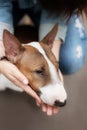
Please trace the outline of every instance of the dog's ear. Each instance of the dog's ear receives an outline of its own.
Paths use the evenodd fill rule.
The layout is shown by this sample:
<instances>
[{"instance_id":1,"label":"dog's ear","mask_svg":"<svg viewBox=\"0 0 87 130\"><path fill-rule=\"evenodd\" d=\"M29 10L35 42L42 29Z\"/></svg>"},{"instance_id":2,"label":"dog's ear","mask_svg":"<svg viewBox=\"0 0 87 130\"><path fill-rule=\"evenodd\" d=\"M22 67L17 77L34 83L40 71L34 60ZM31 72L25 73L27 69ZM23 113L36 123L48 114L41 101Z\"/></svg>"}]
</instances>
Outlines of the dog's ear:
<instances>
[{"instance_id":1,"label":"dog's ear","mask_svg":"<svg viewBox=\"0 0 87 130\"><path fill-rule=\"evenodd\" d=\"M11 61L13 60L13 58L19 54L22 47L20 42L19 41L13 34L6 30L4 30L3 35L3 43L5 48L5 52L8 59Z\"/></svg>"},{"instance_id":2,"label":"dog's ear","mask_svg":"<svg viewBox=\"0 0 87 130\"><path fill-rule=\"evenodd\" d=\"M53 41L55 40L56 33L57 35L58 27L58 22L57 25L56 23L50 32L48 32L48 34L39 42L43 43L47 45L48 45L51 49L53 45Z\"/></svg>"}]
</instances>

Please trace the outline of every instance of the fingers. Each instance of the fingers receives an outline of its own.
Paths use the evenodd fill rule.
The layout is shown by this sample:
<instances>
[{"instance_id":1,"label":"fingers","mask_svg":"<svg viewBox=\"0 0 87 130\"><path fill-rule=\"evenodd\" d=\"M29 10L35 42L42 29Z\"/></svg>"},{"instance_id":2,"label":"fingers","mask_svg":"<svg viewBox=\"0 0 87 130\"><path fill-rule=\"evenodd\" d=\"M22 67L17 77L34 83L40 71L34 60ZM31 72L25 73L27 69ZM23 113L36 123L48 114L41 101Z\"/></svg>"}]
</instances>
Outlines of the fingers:
<instances>
[{"instance_id":1,"label":"fingers","mask_svg":"<svg viewBox=\"0 0 87 130\"><path fill-rule=\"evenodd\" d=\"M47 105L43 103L42 104L42 110L43 112L47 112Z\"/></svg>"},{"instance_id":2,"label":"fingers","mask_svg":"<svg viewBox=\"0 0 87 130\"><path fill-rule=\"evenodd\" d=\"M41 104L41 102L38 102L36 99L36 104L39 108Z\"/></svg>"},{"instance_id":3,"label":"fingers","mask_svg":"<svg viewBox=\"0 0 87 130\"><path fill-rule=\"evenodd\" d=\"M29 86L24 84L16 78L14 77L12 76L14 75L8 75L8 78L17 86L23 89L27 94L31 96L40 104L41 102L40 98L38 96L34 90Z\"/></svg>"},{"instance_id":4,"label":"fingers","mask_svg":"<svg viewBox=\"0 0 87 130\"><path fill-rule=\"evenodd\" d=\"M41 101L39 97L36 93L31 87L27 85L27 86L24 87L23 85L23 90L28 94L32 96L36 101L39 106L41 103Z\"/></svg>"},{"instance_id":5,"label":"fingers","mask_svg":"<svg viewBox=\"0 0 87 130\"><path fill-rule=\"evenodd\" d=\"M59 112L59 108L58 107L54 107L53 112L55 114L57 114Z\"/></svg>"},{"instance_id":6,"label":"fingers","mask_svg":"<svg viewBox=\"0 0 87 130\"><path fill-rule=\"evenodd\" d=\"M15 72L14 70L13 77L14 75L16 79L17 79L24 84L28 85L26 84L28 84L28 79L19 71L17 67L15 67Z\"/></svg>"},{"instance_id":7,"label":"fingers","mask_svg":"<svg viewBox=\"0 0 87 130\"><path fill-rule=\"evenodd\" d=\"M58 112L58 108L57 107L53 107L45 104L43 103L41 103L41 101L39 97L36 93L30 86L22 84L21 79L20 81L16 79L18 78L16 78L12 76L13 77L10 77L13 82L15 82L16 85L20 87L28 94L33 97L36 101L37 106L43 105L42 106L42 111L46 113L47 113L48 116L50 116L54 114L57 114ZM19 75L20 77L20 74Z\"/></svg>"},{"instance_id":8,"label":"fingers","mask_svg":"<svg viewBox=\"0 0 87 130\"><path fill-rule=\"evenodd\" d=\"M39 105L41 102L41 101L39 97L36 93L31 87L27 85L28 83L28 81L26 77L15 67L15 73L14 71L13 76L11 73L10 77L13 82L18 86L22 88L25 92L34 98L38 103ZM23 84L22 85L22 83L23 83Z\"/></svg>"},{"instance_id":9,"label":"fingers","mask_svg":"<svg viewBox=\"0 0 87 130\"><path fill-rule=\"evenodd\" d=\"M16 75L18 76L13 78L14 82L16 82L16 84L22 88L25 92L33 97L36 101L37 106L43 105L42 106L42 111L46 113L47 113L48 116L50 116L54 114L57 114L58 112L58 107L55 107L47 105L43 103L41 105L41 101L39 97L36 93L31 87L27 85L28 82L25 76L16 68L16 70L14 74L15 75ZM21 84L23 83L26 85ZM20 81L19 79L20 76Z\"/></svg>"},{"instance_id":10,"label":"fingers","mask_svg":"<svg viewBox=\"0 0 87 130\"><path fill-rule=\"evenodd\" d=\"M53 108L51 106L47 106L47 115L50 116L55 113L53 113Z\"/></svg>"},{"instance_id":11,"label":"fingers","mask_svg":"<svg viewBox=\"0 0 87 130\"><path fill-rule=\"evenodd\" d=\"M4 74L8 79L9 75L10 75L14 77L16 79L20 81L24 84L28 84L28 81L26 77L20 72L16 66L11 63L7 61L2 61L0 64L0 70L2 74Z\"/></svg>"},{"instance_id":12,"label":"fingers","mask_svg":"<svg viewBox=\"0 0 87 130\"><path fill-rule=\"evenodd\" d=\"M59 111L58 107L52 106L50 106L46 104L42 103L42 111L44 112L49 116L51 116L58 113Z\"/></svg>"},{"instance_id":13,"label":"fingers","mask_svg":"<svg viewBox=\"0 0 87 130\"><path fill-rule=\"evenodd\" d=\"M40 106L41 104L42 108L43 113L44 112L49 116L53 115L58 113L58 108L56 107L50 106L46 104L45 104L42 102L41 101L37 94L36 93L30 86L22 84L22 82L18 80L14 77L11 75L8 76L11 81L15 83L15 84L21 88L28 94L33 97L36 101L37 106Z\"/></svg>"},{"instance_id":14,"label":"fingers","mask_svg":"<svg viewBox=\"0 0 87 130\"><path fill-rule=\"evenodd\" d=\"M26 77L20 72L16 66L6 61L2 61L0 65L1 70L0 68L0 70L2 73L3 74L11 81L17 86L21 88L28 94L33 97L36 101L36 103L39 107L41 104L42 108L42 111L46 113L48 113L46 114L50 116L57 113L58 113L58 108L53 107L45 104L41 102L40 98L39 97L36 93L31 87L27 85L28 83L28 81Z\"/></svg>"}]
</instances>

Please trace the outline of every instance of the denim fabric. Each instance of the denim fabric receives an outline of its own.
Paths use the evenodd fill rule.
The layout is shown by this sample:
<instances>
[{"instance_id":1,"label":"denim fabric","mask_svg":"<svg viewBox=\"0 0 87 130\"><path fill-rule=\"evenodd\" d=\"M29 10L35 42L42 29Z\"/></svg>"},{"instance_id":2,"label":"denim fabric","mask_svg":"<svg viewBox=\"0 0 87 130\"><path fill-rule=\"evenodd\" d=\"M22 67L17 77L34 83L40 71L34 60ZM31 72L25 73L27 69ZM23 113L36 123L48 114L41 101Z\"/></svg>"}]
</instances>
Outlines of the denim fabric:
<instances>
[{"instance_id":1,"label":"denim fabric","mask_svg":"<svg viewBox=\"0 0 87 130\"><path fill-rule=\"evenodd\" d=\"M18 0L19 5L21 9L31 8L35 5L37 1L35 0Z\"/></svg>"},{"instance_id":2,"label":"denim fabric","mask_svg":"<svg viewBox=\"0 0 87 130\"><path fill-rule=\"evenodd\" d=\"M60 38L64 41L65 39L67 28L66 20L63 15L64 14L61 15L57 18L56 18L53 16L49 17L49 13L48 15L47 11L43 10L41 16L39 30L39 40L41 40L51 29L54 25L56 23L58 23L58 30L55 40L56 38L56 40Z\"/></svg>"},{"instance_id":3,"label":"denim fabric","mask_svg":"<svg viewBox=\"0 0 87 130\"><path fill-rule=\"evenodd\" d=\"M83 24L81 22L80 18L75 14L73 14L68 23L67 28L66 36L64 44L62 44L60 51L60 60L59 65L61 70L63 74L69 74L77 72L84 64L85 62L87 50L87 36L84 26L83 28Z\"/></svg>"},{"instance_id":4,"label":"denim fabric","mask_svg":"<svg viewBox=\"0 0 87 130\"><path fill-rule=\"evenodd\" d=\"M12 5L11 0L0 0L0 40L2 40L3 30L3 29L7 29L11 32L13 32L13 22L12 18L13 20L12 15Z\"/></svg>"},{"instance_id":5,"label":"denim fabric","mask_svg":"<svg viewBox=\"0 0 87 130\"><path fill-rule=\"evenodd\" d=\"M67 24L66 25L66 21L63 20L63 15L62 15L57 18L48 17L48 13L45 11L43 11L41 19L40 24L39 36L40 40L45 36L48 31L49 33L49 30L53 27L55 23L59 23L58 32L56 36L56 39L61 38L65 41L64 42L62 45L60 49L59 66L63 74L71 74L76 72L84 65L86 57L87 47L87 35L85 31L85 28L84 28L82 23L79 17L75 14L73 14Z\"/></svg>"}]
</instances>

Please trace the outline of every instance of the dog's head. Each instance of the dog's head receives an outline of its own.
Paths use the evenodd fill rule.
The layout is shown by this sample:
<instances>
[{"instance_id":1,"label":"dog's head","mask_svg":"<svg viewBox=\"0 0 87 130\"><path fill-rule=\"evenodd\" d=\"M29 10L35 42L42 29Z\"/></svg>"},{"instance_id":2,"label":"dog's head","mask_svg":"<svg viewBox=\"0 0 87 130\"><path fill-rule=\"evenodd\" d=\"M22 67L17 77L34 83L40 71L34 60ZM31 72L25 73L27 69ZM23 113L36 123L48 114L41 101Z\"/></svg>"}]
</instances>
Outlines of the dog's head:
<instances>
[{"instance_id":1,"label":"dog's head","mask_svg":"<svg viewBox=\"0 0 87 130\"><path fill-rule=\"evenodd\" d=\"M40 97L44 103L51 105L56 105L61 106L65 105L65 104L67 97L66 90L65 92L64 86L61 80L61 77L59 71L58 63L56 59L51 50L52 50L52 47L55 36L57 31L58 25L55 25L53 29L39 42L33 42L26 44L21 44L17 38L9 32L6 30L4 30L3 39L4 44L5 48L6 55L9 60L10 61L17 66L22 73L26 76L29 81L30 86L36 91L39 92L40 96Z\"/></svg>"}]
</instances>

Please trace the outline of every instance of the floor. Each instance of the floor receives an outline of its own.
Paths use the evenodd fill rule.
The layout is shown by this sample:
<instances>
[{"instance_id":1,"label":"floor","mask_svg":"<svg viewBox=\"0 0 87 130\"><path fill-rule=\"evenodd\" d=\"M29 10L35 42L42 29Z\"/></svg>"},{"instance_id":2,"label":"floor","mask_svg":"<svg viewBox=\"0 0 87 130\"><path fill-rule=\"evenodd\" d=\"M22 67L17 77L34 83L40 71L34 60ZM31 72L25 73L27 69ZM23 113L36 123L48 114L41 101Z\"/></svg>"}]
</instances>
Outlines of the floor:
<instances>
[{"instance_id":1,"label":"floor","mask_svg":"<svg viewBox=\"0 0 87 130\"><path fill-rule=\"evenodd\" d=\"M67 76L64 76L65 86L66 90L68 94L68 99L67 104L65 107L61 108L59 114L49 117L45 116L47 115L43 113L40 108L36 107L34 100L30 97L24 93L20 93L9 90L8 90L4 92L0 92L0 130L87 130L87 60L84 66L80 71L75 74Z\"/></svg>"}]
</instances>

